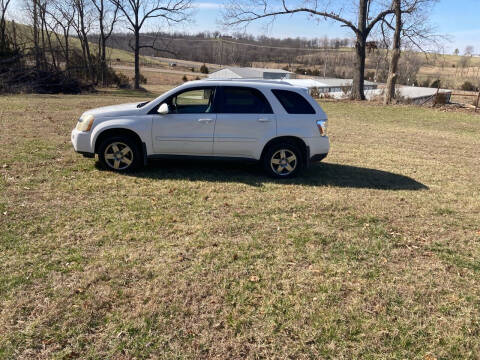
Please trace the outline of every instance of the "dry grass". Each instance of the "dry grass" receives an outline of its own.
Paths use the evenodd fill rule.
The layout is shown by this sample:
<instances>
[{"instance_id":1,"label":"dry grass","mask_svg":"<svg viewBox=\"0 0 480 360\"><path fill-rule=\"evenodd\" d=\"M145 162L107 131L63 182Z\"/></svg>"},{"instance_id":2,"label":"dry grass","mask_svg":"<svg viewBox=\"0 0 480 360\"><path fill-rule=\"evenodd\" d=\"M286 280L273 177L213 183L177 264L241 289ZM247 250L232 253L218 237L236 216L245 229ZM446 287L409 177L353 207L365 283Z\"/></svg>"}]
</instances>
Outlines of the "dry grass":
<instances>
[{"instance_id":1,"label":"dry grass","mask_svg":"<svg viewBox=\"0 0 480 360\"><path fill-rule=\"evenodd\" d=\"M480 245L479 117L407 106L386 107L360 103L324 102L330 117L332 155L297 179L283 183L266 179L256 165L198 161L156 162L134 176L126 176L98 170L92 161L74 153L69 142L69 132L81 111L93 107L136 100L135 94L123 93L76 96L9 96L0 98L0 174L0 358L144 359L149 358L362 358L375 359L478 358L480 354Z\"/></svg>"},{"instance_id":2,"label":"dry grass","mask_svg":"<svg viewBox=\"0 0 480 360\"><path fill-rule=\"evenodd\" d=\"M147 84L141 86L150 91L160 93L168 88L173 88L171 87L177 86L183 83L183 78L185 75L188 81L196 80L205 77L202 73L201 75L194 73L185 73L185 74L173 72L158 72L156 68L143 67L141 69L141 73L147 80ZM135 78L134 77L134 69L116 68L115 71L124 74L131 79Z\"/></svg>"}]
</instances>

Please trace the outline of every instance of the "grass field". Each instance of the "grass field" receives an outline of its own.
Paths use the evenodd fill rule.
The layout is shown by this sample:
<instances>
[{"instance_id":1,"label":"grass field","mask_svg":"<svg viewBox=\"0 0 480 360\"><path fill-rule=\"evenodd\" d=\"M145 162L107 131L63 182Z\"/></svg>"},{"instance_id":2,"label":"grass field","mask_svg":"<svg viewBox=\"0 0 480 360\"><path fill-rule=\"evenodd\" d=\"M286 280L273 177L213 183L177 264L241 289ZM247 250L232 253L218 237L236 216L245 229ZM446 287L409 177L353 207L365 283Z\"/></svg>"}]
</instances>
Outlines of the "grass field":
<instances>
[{"instance_id":1,"label":"grass field","mask_svg":"<svg viewBox=\"0 0 480 360\"><path fill-rule=\"evenodd\" d=\"M262 358L409 359L475 359L480 357L480 116L406 106L386 107L363 103L327 102L322 104L330 117L331 155L297 179L284 182L267 179L257 165L203 161L155 162L133 176L120 175L98 169L93 161L74 154L68 137L81 111L94 107L143 99L124 92L73 96L0 96L0 358L5 359L134 359Z\"/></svg>"}]
</instances>

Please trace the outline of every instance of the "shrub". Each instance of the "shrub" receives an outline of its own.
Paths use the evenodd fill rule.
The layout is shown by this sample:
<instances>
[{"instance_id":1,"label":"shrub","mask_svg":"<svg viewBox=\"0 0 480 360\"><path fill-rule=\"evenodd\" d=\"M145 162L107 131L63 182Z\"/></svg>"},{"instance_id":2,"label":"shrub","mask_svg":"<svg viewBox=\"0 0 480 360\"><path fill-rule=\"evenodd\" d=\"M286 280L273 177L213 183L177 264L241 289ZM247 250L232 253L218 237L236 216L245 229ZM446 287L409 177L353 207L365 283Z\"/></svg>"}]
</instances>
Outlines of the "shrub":
<instances>
[{"instance_id":1,"label":"shrub","mask_svg":"<svg viewBox=\"0 0 480 360\"><path fill-rule=\"evenodd\" d=\"M314 87L310 88L310 95L314 98L318 98L320 97L320 93L318 87Z\"/></svg>"},{"instance_id":2,"label":"shrub","mask_svg":"<svg viewBox=\"0 0 480 360\"><path fill-rule=\"evenodd\" d=\"M183 83L184 82L187 82L188 80L188 79L185 74L182 78Z\"/></svg>"},{"instance_id":3,"label":"shrub","mask_svg":"<svg viewBox=\"0 0 480 360\"><path fill-rule=\"evenodd\" d=\"M200 67L200 72L204 74L208 74L209 72L209 71L208 67L204 64Z\"/></svg>"},{"instance_id":4,"label":"shrub","mask_svg":"<svg viewBox=\"0 0 480 360\"><path fill-rule=\"evenodd\" d=\"M121 89L127 89L131 88L131 85L129 77L122 73L115 73L115 77L114 81L117 87Z\"/></svg>"},{"instance_id":5,"label":"shrub","mask_svg":"<svg viewBox=\"0 0 480 360\"><path fill-rule=\"evenodd\" d=\"M142 74L140 74L139 79L140 84L147 84L147 78Z\"/></svg>"},{"instance_id":6,"label":"shrub","mask_svg":"<svg viewBox=\"0 0 480 360\"><path fill-rule=\"evenodd\" d=\"M438 80L434 80L431 84L430 87L433 88L439 88L440 86L440 80L436 79Z\"/></svg>"},{"instance_id":7,"label":"shrub","mask_svg":"<svg viewBox=\"0 0 480 360\"><path fill-rule=\"evenodd\" d=\"M58 70L47 64L46 69L39 69L30 65L33 61L17 50L7 48L0 51L0 93L19 93L23 92L28 93L53 94L57 93L74 94L79 93L84 90L91 90L91 86L84 84L72 75L66 72Z\"/></svg>"},{"instance_id":8,"label":"shrub","mask_svg":"<svg viewBox=\"0 0 480 360\"><path fill-rule=\"evenodd\" d=\"M477 89L471 82L467 81L465 81L461 86L461 90L468 91L476 91Z\"/></svg>"},{"instance_id":9,"label":"shrub","mask_svg":"<svg viewBox=\"0 0 480 360\"><path fill-rule=\"evenodd\" d=\"M421 83L421 87L430 87L430 83L428 79L426 80L425 80Z\"/></svg>"},{"instance_id":10,"label":"shrub","mask_svg":"<svg viewBox=\"0 0 480 360\"><path fill-rule=\"evenodd\" d=\"M371 71L373 72L367 72L366 76L365 76L368 80L373 81L375 77L375 72Z\"/></svg>"}]
</instances>

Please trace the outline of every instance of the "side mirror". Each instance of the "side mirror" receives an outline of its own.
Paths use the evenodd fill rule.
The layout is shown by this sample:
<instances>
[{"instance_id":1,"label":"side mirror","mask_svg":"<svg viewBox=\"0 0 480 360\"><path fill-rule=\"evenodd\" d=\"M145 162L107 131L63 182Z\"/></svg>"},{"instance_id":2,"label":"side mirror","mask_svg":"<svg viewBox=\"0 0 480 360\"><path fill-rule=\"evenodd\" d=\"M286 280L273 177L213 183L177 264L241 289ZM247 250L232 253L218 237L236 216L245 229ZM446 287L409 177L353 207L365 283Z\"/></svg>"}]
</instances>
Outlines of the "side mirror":
<instances>
[{"instance_id":1,"label":"side mirror","mask_svg":"<svg viewBox=\"0 0 480 360\"><path fill-rule=\"evenodd\" d=\"M165 115L169 113L169 108L167 104L166 103L162 103L158 109L158 113L162 115Z\"/></svg>"}]
</instances>

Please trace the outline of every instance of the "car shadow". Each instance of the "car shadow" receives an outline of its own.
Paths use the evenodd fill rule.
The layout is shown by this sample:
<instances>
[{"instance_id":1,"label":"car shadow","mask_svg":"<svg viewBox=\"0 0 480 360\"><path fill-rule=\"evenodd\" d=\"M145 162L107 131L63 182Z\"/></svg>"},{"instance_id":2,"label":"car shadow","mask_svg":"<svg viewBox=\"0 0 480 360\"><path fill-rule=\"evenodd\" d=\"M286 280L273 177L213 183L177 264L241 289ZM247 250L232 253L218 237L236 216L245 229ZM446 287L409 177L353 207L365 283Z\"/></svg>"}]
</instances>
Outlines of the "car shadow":
<instances>
[{"instance_id":1,"label":"car shadow","mask_svg":"<svg viewBox=\"0 0 480 360\"><path fill-rule=\"evenodd\" d=\"M323 162L314 164L297 178L276 180L266 177L260 163L252 163L237 161L225 161L181 159L150 160L148 165L140 171L128 175L136 177L154 179L170 179L175 180L186 179L191 181L236 182L247 184L251 186L261 186L266 183L293 184L312 186L326 186L390 190L429 190L427 186L407 176L390 172L375 169Z\"/></svg>"}]
</instances>

